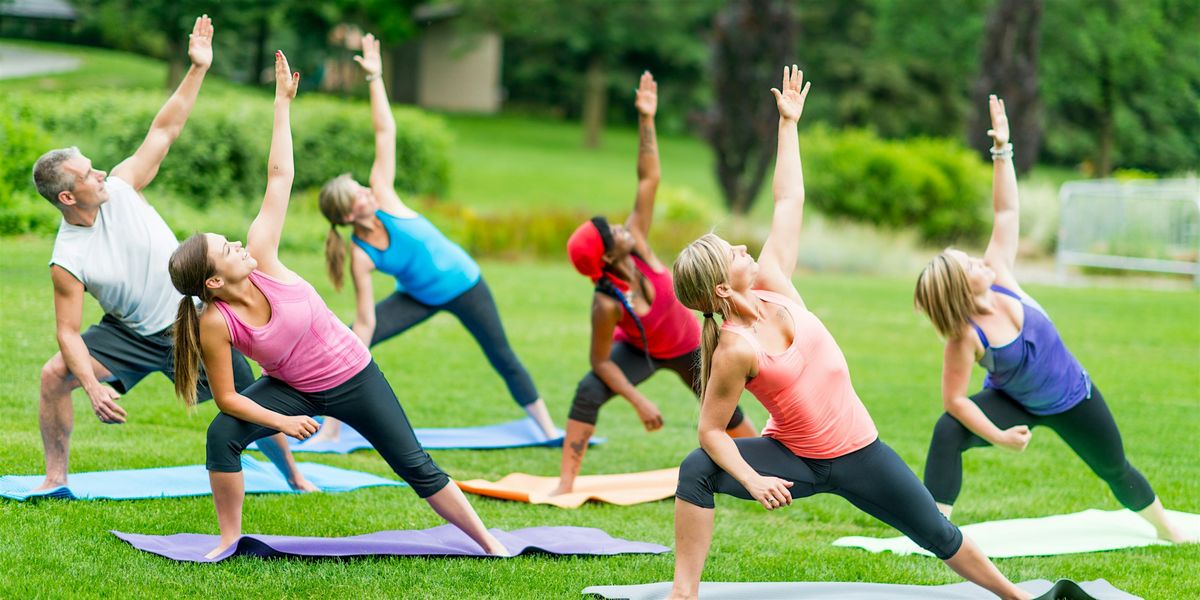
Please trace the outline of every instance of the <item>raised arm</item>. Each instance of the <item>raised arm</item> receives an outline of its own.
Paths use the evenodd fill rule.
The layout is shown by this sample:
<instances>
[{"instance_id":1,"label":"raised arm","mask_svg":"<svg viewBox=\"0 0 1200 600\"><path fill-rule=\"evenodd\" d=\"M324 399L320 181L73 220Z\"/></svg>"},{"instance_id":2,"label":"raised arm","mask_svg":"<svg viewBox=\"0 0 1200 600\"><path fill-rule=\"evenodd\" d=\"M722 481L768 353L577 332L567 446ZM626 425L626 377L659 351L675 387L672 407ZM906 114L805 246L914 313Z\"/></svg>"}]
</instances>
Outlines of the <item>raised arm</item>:
<instances>
[{"instance_id":1,"label":"raised arm","mask_svg":"<svg viewBox=\"0 0 1200 600\"><path fill-rule=\"evenodd\" d=\"M991 94L989 101L992 128L986 133L993 138L993 198L994 218L992 234L985 255L985 260L998 276L1011 276L1017 252L1019 237L1019 210L1017 181L1012 158L1013 154L1004 102Z\"/></svg>"},{"instance_id":2,"label":"raised arm","mask_svg":"<svg viewBox=\"0 0 1200 600\"><path fill-rule=\"evenodd\" d=\"M362 41L363 51L361 56L355 56L354 60L361 66L369 83L369 92L371 112L375 141L375 158L369 177L369 184L381 208L387 212L396 213L405 211L394 188L396 151L396 124L390 107L382 74L382 64L380 42L371 34L367 34Z\"/></svg>"},{"instance_id":3,"label":"raised arm","mask_svg":"<svg viewBox=\"0 0 1200 600\"><path fill-rule=\"evenodd\" d=\"M650 73L647 71L642 74L636 94L635 105L638 112L638 123L639 137L637 167L638 180L634 211L626 221L626 227L637 237L640 244L644 246L653 218L653 207L661 172L654 120L657 106L657 84Z\"/></svg>"},{"instance_id":4,"label":"raised arm","mask_svg":"<svg viewBox=\"0 0 1200 600\"><path fill-rule=\"evenodd\" d=\"M294 175L293 146L290 125L290 105L295 96L299 81L299 73L291 73L286 57L277 50L275 67L276 83L273 130L268 162L267 185L261 207L247 234L247 249L258 263L258 268L269 275L290 278L290 272L279 262L278 247L288 207Z\"/></svg>"},{"instance_id":5,"label":"raised arm","mask_svg":"<svg viewBox=\"0 0 1200 600\"><path fill-rule=\"evenodd\" d=\"M799 299L791 280L798 257L798 246L803 214L804 186L798 139L797 124L801 116L809 89L809 83L803 81L803 73L794 65L790 68L784 67L782 90L772 88L780 115L778 130L777 155L773 180L773 191L775 206L771 229L762 249L759 260L760 270L756 286Z\"/></svg>"},{"instance_id":6,"label":"raised arm","mask_svg":"<svg viewBox=\"0 0 1200 600\"><path fill-rule=\"evenodd\" d=\"M171 145L180 134L196 101L204 78L211 64L213 56L212 49L213 25L207 14L197 18L189 38L188 54L192 64L179 86L157 114L146 137L136 152L114 168L111 174L127 182L137 190L141 190L153 180Z\"/></svg>"}]
</instances>

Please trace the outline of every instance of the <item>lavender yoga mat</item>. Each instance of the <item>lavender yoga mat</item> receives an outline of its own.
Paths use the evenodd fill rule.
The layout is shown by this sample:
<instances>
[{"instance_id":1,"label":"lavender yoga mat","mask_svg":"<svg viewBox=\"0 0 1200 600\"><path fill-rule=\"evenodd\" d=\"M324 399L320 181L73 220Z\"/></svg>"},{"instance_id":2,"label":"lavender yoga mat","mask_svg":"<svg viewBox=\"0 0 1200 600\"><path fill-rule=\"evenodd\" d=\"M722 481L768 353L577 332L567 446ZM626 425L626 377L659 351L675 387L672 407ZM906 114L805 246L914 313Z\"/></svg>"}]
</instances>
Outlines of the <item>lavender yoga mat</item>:
<instances>
[{"instance_id":1,"label":"lavender yoga mat","mask_svg":"<svg viewBox=\"0 0 1200 600\"><path fill-rule=\"evenodd\" d=\"M116 536L138 549L178 561L195 562L217 562L233 556L244 555L266 558L297 557L353 557L386 555L403 556L452 556L483 557L488 556L458 528L448 524L429 529L384 531L362 535L336 538L263 535L244 535L233 545L213 560L204 556L218 545L219 536L183 533L163 536L138 534L110 531ZM532 527L509 532L497 529L490 530L513 555L538 552L559 555L659 554L669 552L669 548L657 544L613 538L601 529L561 526L557 527Z\"/></svg>"}]
</instances>

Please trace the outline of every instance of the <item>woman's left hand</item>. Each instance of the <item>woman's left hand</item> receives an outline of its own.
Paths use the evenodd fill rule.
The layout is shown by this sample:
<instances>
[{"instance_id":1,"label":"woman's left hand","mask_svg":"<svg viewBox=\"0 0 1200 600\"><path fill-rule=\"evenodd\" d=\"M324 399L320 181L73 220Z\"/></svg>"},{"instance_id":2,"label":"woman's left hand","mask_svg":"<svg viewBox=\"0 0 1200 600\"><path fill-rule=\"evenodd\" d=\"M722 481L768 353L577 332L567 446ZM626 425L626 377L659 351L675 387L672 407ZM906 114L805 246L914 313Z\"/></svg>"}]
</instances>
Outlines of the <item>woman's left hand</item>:
<instances>
[{"instance_id":1,"label":"woman's left hand","mask_svg":"<svg viewBox=\"0 0 1200 600\"><path fill-rule=\"evenodd\" d=\"M657 103L657 84L648 70L642 74L639 82L639 86L636 91L635 106L640 115L648 117L654 117L656 113Z\"/></svg>"},{"instance_id":2,"label":"woman's left hand","mask_svg":"<svg viewBox=\"0 0 1200 600\"><path fill-rule=\"evenodd\" d=\"M1009 142L1010 138L1009 125L1007 119L1004 101L993 94L989 96L989 110L991 118L992 128L988 130L987 134L994 139L994 146L998 148L1003 146Z\"/></svg>"},{"instance_id":3,"label":"woman's left hand","mask_svg":"<svg viewBox=\"0 0 1200 600\"><path fill-rule=\"evenodd\" d=\"M754 499L768 510L773 510L792 503L792 497L788 488L794 486L793 482L774 477L757 476L744 486Z\"/></svg>"},{"instance_id":4,"label":"woman's left hand","mask_svg":"<svg viewBox=\"0 0 1200 600\"><path fill-rule=\"evenodd\" d=\"M276 54L275 72L276 78L276 99L289 100L294 99L297 91L300 78L299 72L292 73L285 55L277 49Z\"/></svg>"},{"instance_id":5,"label":"woman's left hand","mask_svg":"<svg viewBox=\"0 0 1200 600\"><path fill-rule=\"evenodd\" d=\"M371 34L367 34L362 39L362 55L353 57L354 59L367 74L372 77L377 77L381 75L382 71L382 66L380 44L378 40Z\"/></svg>"}]
</instances>

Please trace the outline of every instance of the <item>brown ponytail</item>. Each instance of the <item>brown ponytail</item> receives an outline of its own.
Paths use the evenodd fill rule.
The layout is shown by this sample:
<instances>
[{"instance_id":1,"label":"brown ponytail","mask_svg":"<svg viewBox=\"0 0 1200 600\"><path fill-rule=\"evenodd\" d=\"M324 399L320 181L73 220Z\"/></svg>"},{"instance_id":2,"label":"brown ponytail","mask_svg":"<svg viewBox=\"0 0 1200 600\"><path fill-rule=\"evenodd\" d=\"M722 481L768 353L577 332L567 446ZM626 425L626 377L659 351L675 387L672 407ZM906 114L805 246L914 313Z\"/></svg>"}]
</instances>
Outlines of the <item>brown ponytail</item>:
<instances>
[{"instance_id":1,"label":"brown ponytail","mask_svg":"<svg viewBox=\"0 0 1200 600\"><path fill-rule=\"evenodd\" d=\"M179 302L176 321L173 328L175 373L174 380L176 396L182 399L188 408L196 406L196 387L201 356L199 319L192 297L184 296Z\"/></svg>"},{"instance_id":2,"label":"brown ponytail","mask_svg":"<svg viewBox=\"0 0 1200 600\"><path fill-rule=\"evenodd\" d=\"M325 244L325 257L328 274L335 290L340 292L343 286L344 282L345 243L338 232L336 226L331 225Z\"/></svg>"},{"instance_id":3,"label":"brown ponytail","mask_svg":"<svg viewBox=\"0 0 1200 600\"><path fill-rule=\"evenodd\" d=\"M327 182L320 191L318 197L319 209L330 224L330 230L325 241L325 255L327 271L336 291L341 291L344 281L346 246L337 230L337 226L346 224L347 216L351 213L355 192L355 184L349 173L345 173Z\"/></svg>"},{"instance_id":4,"label":"brown ponytail","mask_svg":"<svg viewBox=\"0 0 1200 600\"><path fill-rule=\"evenodd\" d=\"M174 346L175 392L188 408L195 407L197 398L196 389L202 356L199 317L193 298L198 297L207 304L212 298L205 282L215 274L215 267L208 258L208 244L204 234L198 233L185 240L171 255L168 268L173 285L184 296L179 303L173 331Z\"/></svg>"}]
</instances>

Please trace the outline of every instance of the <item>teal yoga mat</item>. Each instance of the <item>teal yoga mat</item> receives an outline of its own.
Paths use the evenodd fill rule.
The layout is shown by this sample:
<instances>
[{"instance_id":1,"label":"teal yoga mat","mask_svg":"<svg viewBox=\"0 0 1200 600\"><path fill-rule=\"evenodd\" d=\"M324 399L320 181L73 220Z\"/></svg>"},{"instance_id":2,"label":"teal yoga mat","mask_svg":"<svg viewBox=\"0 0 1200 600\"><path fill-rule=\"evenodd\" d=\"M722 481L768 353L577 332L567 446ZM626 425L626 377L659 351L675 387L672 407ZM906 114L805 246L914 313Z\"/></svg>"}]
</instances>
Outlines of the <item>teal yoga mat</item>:
<instances>
[{"instance_id":1,"label":"teal yoga mat","mask_svg":"<svg viewBox=\"0 0 1200 600\"><path fill-rule=\"evenodd\" d=\"M41 484L44 476L0 476L0 496L19 501L41 497L81 500L111 499L118 500L196 496L211 495L207 470L202 464L189 466L71 473L68 486L35 493L28 491ZM318 464L301 462L297 465L306 478L326 492L339 492L374 486L405 486L406 484L367 473L337 468ZM242 456L242 462L246 493L293 493L282 474L270 463Z\"/></svg>"},{"instance_id":2,"label":"teal yoga mat","mask_svg":"<svg viewBox=\"0 0 1200 600\"><path fill-rule=\"evenodd\" d=\"M1153 527L1130 510L1105 511L1090 509L1076 513L1035 518L1023 518L978 523L961 526L962 532L976 542L989 557L998 558L1029 556L1047 556L1169 544L1157 538ZM904 536L881 538L852 536L840 538L832 543L836 546L861 548L874 552L888 551L903 555L914 554L933 556ZM1169 518L1186 533L1200 537L1200 515L1167 510Z\"/></svg>"},{"instance_id":3,"label":"teal yoga mat","mask_svg":"<svg viewBox=\"0 0 1200 600\"><path fill-rule=\"evenodd\" d=\"M414 428L416 435L423 448L430 450L463 449L470 450L501 449L527 447L561 447L563 440L563 431L559 431L555 438L547 438L533 419L526 419L492 425L460 428ZM372 449L372 445L358 432L343 423L338 441L332 442L299 441L288 437L292 452L333 453L343 454L362 449ZM594 437L590 439L590 445L602 443L605 439Z\"/></svg>"}]
</instances>

